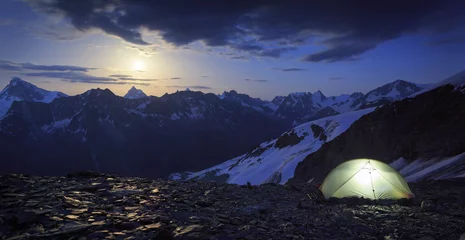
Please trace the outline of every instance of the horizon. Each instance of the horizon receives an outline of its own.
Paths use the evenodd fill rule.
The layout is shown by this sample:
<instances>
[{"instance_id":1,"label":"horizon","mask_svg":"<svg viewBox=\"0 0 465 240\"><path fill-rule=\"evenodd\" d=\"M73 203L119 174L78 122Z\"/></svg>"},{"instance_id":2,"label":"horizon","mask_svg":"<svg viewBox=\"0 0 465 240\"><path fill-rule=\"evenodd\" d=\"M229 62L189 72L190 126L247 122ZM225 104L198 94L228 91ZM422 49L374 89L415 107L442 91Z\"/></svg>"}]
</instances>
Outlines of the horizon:
<instances>
[{"instance_id":1,"label":"horizon","mask_svg":"<svg viewBox=\"0 0 465 240\"><path fill-rule=\"evenodd\" d=\"M265 4L258 1L230 4L184 2L185 9L190 9L189 13L169 3L119 1L115 2L44 0L5 0L0 3L0 89L4 88L12 77L16 76L41 88L75 95L96 88L109 89L121 97L133 86L152 96L159 96L188 88L194 91L218 94L233 90L266 100L296 92L323 92L327 97L356 92L365 93L375 88L399 79L418 84L432 84L464 70L465 55L464 16L459 9L465 9L465 3L457 1L430 2L420 5L394 1L381 8L376 4L338 2L339 10L334 9L333 4L315 3L311 6L302 6L310 3L290 4L272 0Z\"/></svg>"}]
</instances>

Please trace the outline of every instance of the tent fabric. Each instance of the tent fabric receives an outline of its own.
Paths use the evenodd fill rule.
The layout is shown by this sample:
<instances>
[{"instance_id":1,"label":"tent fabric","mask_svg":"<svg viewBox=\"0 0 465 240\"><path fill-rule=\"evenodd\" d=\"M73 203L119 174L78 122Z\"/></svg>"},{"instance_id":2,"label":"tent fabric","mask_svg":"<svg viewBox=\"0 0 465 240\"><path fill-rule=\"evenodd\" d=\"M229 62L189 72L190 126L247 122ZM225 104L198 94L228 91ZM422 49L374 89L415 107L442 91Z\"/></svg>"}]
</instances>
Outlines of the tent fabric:
<instances>
[{"instance_id":1,"label":"tent fabric","mask_svg":"<svg viewBox=\"0 0 465 240\"><path fill-rule=\"evenodd\" d=\"M357 159L353 160L347 161L338 166L329 173L321 185L320 189L326 199L333 197L337 198L350 197L361 197L374 200L383 199L394 199L411 198L414 196L404 178L394 169L383 162L371 159Z\"/></svg>"}]
</instances>

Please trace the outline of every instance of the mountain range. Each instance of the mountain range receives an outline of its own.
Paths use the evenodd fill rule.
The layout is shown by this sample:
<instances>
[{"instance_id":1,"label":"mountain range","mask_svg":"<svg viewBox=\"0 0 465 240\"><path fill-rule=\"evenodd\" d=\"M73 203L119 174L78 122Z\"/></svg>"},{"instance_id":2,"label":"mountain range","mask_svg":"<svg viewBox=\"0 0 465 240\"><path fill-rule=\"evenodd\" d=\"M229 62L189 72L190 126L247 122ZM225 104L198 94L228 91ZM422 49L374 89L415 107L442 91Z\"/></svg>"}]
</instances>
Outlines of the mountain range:
<instances>
[{"instance_id":1,"label":"mountain range","mask_svg":"<svg viewBox=\"0 0 465 240\"><path fill-rule=\"evenodd\" d=\"M344 161L356 158L374 158L388 163L403 174L408 181L417 181L425 179L437 179L457 177L465 177L465 107L465 70L434 85L417 87L423 90L402 92L401 87L384 87L363 96L363 104L353 102L345 106L359 105L362 110L352 111L304 123L284 133L278 138L262 143L254 149L240 156L198 172L185 172L172 174L169 178L178 180L189 179L216 181L240 184L288 183L313 181L321 183L329 171ZM400 101L391 102L386 99L386 104L374 107L369 104L380 93L390 96L394 89L408 97ZM400 86L404 83L396 81L390 86Z\"/></svg>"},{"instance_id":2,"label":"mountain range","mask_svg":"<svg viewBox=\"0 0 465 240\"><path fill-rule=\"evenodd\" d=\"M350 111L368 112L374 107L395 101L426 88L416 84L400 80L387 84L365 94L356 93L327 98L319 91L315 93L293 93L286 96L279 96L270 101L266 101L233 91L225 92L220 95L208 94L187 90L164 95L160 97L148 96L140 90L132 87L124 97L117 96L108 89L93 89L75 96L67 96L63 93L46 91L15 77L1 93L1 103L6 110L0 121L0 146L2 146L2 157L0 164L1 172L19 172L33 174L60 175L77 170L88 169L103 172L146 177L166 177L172 172L193 171L204 169L240 155L253 149L260 143L266 141L281 149L287 140L283 140L273 143L269 141L301 122L324 117L334 117L334 125L329 124L326 119L312 125L326 129L328 123L335 136L349 127L350 123L342 119L345 114L353 116L351 121L355 121L359 115ZM295 136L289 131L284 138L288 135L291 140ZM293 176L288 174L278 182ZM340 127L336 127L339 118L341 122ZM292 162L294 166L301 160Z\"/></svg>"},{"instance_id":3,"label":"mountain range","mask_svg":"<svg viewBox=\"0 0 465 240\"><path fill-rule=\"evenodd\" d=\"M233 90L219 95L220 98L235 101L246 107L251 107L257 111L272 115L290 121L294 126L309 121L342 113L373 107L380 106L395 101L400 100L429 86L430 85L421 85L401 80L396 81L386 84L371 91L366 94L360 92L356 92L351 94L343 94L339 96L325 96L321 91L313 92L302 92L292 93L286 96L277 96L271 102L262 100L258 98L253 98L245 94L240 94Z\"/></svg>"}]
</instances>

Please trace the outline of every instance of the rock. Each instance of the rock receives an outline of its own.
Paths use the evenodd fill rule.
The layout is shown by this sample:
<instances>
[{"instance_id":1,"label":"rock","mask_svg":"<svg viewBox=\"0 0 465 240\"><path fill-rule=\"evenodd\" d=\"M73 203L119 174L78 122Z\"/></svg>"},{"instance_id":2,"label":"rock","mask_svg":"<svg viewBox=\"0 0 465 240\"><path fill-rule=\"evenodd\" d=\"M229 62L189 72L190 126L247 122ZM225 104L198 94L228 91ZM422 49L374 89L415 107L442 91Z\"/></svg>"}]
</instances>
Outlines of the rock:
<instances>
[{"instance_id":1,"label":"rock","mask_svg":"<svg viewBox=\"0 0 465 240\"><path fill-rule=\"evenodd\" d=\"M436 208L436 204L431 200L426 200L422 201L420 206L421 208L422 209L428 211L434 210Z\"/></svg>"},{"instance_id":2,"label":"rock","mask_svg":"<svg viewBox=\"0 0 465 240\"><path fill-rule=\"evenodd\" d=\"M21 225L29 224L33 223L37 221L37 214L36 214L32 211L23 211L15 215L16 220L16 224Z\"/></svg>"},{"instance_id":3,"label":"rock","mask_svg":"<svg viewBox=\"0 0 465 240\"><path fill-rule=\"evenodd\" d=\"M155 223L153 224L145 225L144 228L151 229L159 229L162 225L159 223Z\"/></svg>"},{"instance_id":4,"label":"rock","mask_svg":"<svg viewBox=\"0 0 465 240\"><path fill-rule=\"evenodd\" d=\"M160 217L158 216L144 216L146 217L139 218L138 221L142 224L148 224L155 223L160 221Z\"/></svg>"},{"instance_id":5,"label":"rock","mask_svg":"<svg viewBox=\"0 0 465 240\"><path fill-rule=\"evenodd\" d=\"M200 200L195 203L195 204L201 207L209 207L213 205L213 202L206 200Z\"/></svg>"},{"instance_id":6,"label":"rock","mask_svg":"<svg viewBox=\"0 0 465 240\"><path fill-rule=\"evenodd\" d=\"M65 203L74 207L77 207L81 205L81 201L78 200L70 197L64 196L63 196Z\"/></svg>"},{"instance_id":7,"label":"rock","mask_svg":"<svg viewBox=\"0 0 465 240\"><path fill-rule=\"evenodd\" d=\"M74 177L83 177L92 178L104 176L103 174L98 173L88 170L84 171L83 171L71 173L67 174L67 177L71 178Z\"/></svg>"},{"instance_id":8,"label":"rock","mask_svg":"<svg viewBox=\"0 0 465 240\"><path fill-rule=\"evenodd\" d=\"M206 227L201 225L189 225L191 226L181 227L177 228L175 232L174 238L177 239L187 239L185 240L192 239L207 239L207 237L201 232L203 231L207 228Z\"/></svg>"},{"instance_id":9,"label":"rock","mask_svg":"<svg viewBox=\"0 0 465 240\"><path fill-rule=\"evenodd\" d=\"M417 239L418 240L435 240L435 238L430 236L424 236Z\"/></svg>"},{"instance_id":10,"label":"rock","mask_svg":"<svg viewBox=\"0 0 465 240\"><path fill-rule=\"evenodd\" d=\"M124 230L131 230L136 228L140 226L140 224L136 222L125 222L118 224L117 228Z\"/></svg>"},{"instance_id":11,"label":"rock","mask_svg":"<svg viewBox=\"0 0 465 240\"><path fill-rule=\"evenodd\" d=\"M65 218L73 220L75 220L79 218L79 216L75 215L66 215Z\"/></svg>"},{"instance_id":12,"label":"rock","mask_svg":"<svg viewBox=\"0 0 465 240\"><path fill-rule=\"evenodd\" d=\"M65 235L74 234L85 231L93 226L89 224L79 224L69 223L68 225L64 225L61 229L55 232L44 234L35 235L37 236L35 237L42 238L47 238L61 236Z\"/></svg>"},{"instance_id":13,"label":"rock","mask_svg":"<svg viewBox=\"0 0 465 240\"><path fill-rule=\"evenodd\" d=\"M465 233L461 235L459 240L465 240Z\"/></svg>"}]
</instances>

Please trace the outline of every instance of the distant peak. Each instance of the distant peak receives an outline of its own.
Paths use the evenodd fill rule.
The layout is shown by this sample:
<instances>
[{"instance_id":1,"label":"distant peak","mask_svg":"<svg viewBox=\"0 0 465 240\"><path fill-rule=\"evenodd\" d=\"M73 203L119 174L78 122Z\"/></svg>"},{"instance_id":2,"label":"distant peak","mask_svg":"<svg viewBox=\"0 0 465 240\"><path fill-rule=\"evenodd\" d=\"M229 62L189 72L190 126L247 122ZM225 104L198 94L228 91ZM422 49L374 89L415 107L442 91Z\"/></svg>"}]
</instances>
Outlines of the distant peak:
<instances>
[{"instance_id":1,"label":"distant peak","mask_svg":"<svg viewBox=\"0 0 465 240\"><path fill-rule=\"evenodd\" d=\"M147 96L142 90L138 89L134 86L132 86L128 91L124 97L124 98L131 99L136 99L140 98L147 97Z\"/></svg>"},{"instance_id":2,"label":"distant peak","mask_svg":"<svg viewBox=\"0 0 465 240\"><path fill-rule=\"evenodd\" d=\"M11 81L10 82L10 83L21 82L26 82L18 77L13 77Z\"/></svg>"},{"instance_id":3,"label":"distant peak","mask_svg":"<svg viewBox=\"0 0 465 240\"><path fill-rule=\"evenodd\" d=\"M189 92L192 91L188 88L187 87L185 91Z\"/></svg>"},{"instance_id":4,"label":"distant peak","mask_svg":"<svg viewBox=\"0 0 465 240\"><path fill-rule=\"evenodd\" d=\"M319 90L315 92L314 95L316 95L319 96L317 95L324 97L326 96L320 91L322 90Z\"/></svg>"},{"instance_id":5,"label":"distant peak","mask_svg":"<svg viewBox=\"0 0 465 240\"><path fill-rule=\"evenodd\" d=\"M22 84L22 85L26 84L27 85L34 85L30 83L21 79L18 77L13 77L11 81L10 80L10 85L13 86L14 86L18 84Z\"/></svg>"}]
</instances>

